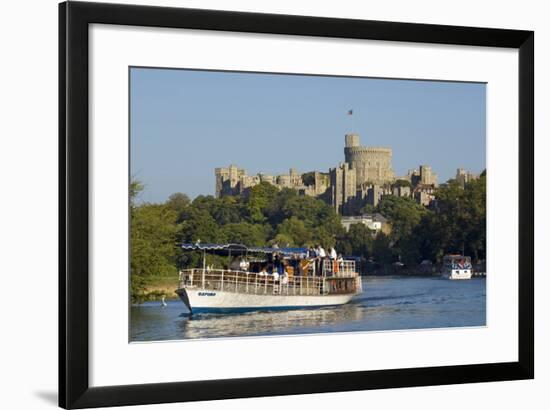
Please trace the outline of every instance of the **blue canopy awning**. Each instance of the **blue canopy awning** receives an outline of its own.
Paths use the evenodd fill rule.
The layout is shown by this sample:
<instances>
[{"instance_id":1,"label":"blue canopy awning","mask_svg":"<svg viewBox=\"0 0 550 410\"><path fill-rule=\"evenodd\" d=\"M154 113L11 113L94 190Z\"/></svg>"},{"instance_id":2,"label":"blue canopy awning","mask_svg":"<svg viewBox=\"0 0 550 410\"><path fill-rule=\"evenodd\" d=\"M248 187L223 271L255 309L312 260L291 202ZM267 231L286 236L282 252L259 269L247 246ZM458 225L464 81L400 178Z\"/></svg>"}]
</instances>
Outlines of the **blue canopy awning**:
<instances>
[{"instance_id":1,"label":"blue canopy awning","mask_svg":"<svg viewBox=\"0 0 550 410\"><path fill-rule=\"evenodd\" d=\"M285 248L263 247L250 247L240 244L222 244L198 243L192 244L188 243L180 245L183 250L193 250L217 253L230 253L234 254L257 253L271 254L276 253L281 253L285 255L294 255L304 257L307 253L307 248Z\"/></svg>"}]
</instances>

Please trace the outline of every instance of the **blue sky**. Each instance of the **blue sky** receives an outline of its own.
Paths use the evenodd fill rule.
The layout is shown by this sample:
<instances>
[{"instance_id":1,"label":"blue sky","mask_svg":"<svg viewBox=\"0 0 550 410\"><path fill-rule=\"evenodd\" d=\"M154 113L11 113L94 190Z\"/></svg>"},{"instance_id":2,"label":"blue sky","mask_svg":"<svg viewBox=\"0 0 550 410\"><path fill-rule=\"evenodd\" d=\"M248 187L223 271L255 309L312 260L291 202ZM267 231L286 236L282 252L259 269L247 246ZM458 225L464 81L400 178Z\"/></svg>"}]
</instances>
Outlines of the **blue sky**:
<instances>
[{"instance_id":1,"label":"blue sky","mask_svg":"<svg viewBox=\"0 0 550 410\"><path fill-rule=\"evenodd\" d=\"M131 68L131 103L131 176L146 184L141 201L159 202L166 200L171 193L184 192L192 198L200 194L214 195L214 168L235 164L253 174L260 172L271 174L287 173L291 166L301 172L315 170L326 171L344 160L344 135L349 132L359 132L362 145L393 148L393 168L398 176L422 164L431 165L442 183L453 176L459 166L479 173L485 168L486 84L338 77L245 73L139 68ZM346 115L351 108L354 115Z\"/></svg>"}]
</instances>

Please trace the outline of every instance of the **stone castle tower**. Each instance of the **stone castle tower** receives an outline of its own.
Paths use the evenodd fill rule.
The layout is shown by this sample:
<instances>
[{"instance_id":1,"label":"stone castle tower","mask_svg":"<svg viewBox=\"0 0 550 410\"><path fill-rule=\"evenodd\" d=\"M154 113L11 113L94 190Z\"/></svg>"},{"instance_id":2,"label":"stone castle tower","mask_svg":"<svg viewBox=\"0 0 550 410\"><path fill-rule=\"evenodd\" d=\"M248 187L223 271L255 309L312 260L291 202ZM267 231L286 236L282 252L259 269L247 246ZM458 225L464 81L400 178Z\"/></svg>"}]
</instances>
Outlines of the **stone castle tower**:
<instances>
[{"instance_id":1,"label":"stone castle tower","mask_svg":"<svg viewBox=\"0 0 550 410\"><path fill-rule=\"evenodd\" d=\"M371 147L361 146L359 135L355 134L345 134L345 146L344 150L345 158L345 162L349 164L351 169L355 170L356 176L356 183L360 186L368 184L372 184L381 185L393 182L395 178L391 163L392 155L392 150L388 148Z\"/></svg>"},{"instance_id":2,"label":"stone castle tower","mask_svg":"<svg viewBox=\"0 0 550 410\"><path fill-rule=\"evenodd\" d=\"M329 169L331 203L337 213L342 213L346 204L356 196L357 192L357 186L355 170L351 169L348 163L341 163L338 167Z\"/></svg>"}]
</instances>

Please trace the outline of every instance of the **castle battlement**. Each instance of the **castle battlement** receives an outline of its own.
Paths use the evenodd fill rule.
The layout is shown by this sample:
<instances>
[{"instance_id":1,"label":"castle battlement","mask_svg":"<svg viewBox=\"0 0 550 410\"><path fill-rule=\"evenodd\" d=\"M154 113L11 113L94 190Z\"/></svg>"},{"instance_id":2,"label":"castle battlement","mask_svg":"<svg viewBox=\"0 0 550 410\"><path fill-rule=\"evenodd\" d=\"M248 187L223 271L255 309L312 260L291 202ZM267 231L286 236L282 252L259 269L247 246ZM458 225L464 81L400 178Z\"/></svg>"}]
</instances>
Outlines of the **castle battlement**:
<instances>
[{"instance_id":1,"label":"castle battlement","mask_svg":"<svg viewBox=\"0 0 550 410\"><path fill-rule=\"evenodd\" d=\"M366 153L375 153L392 154L392 150L391 148L381 147L371 147L360 146L356 147L347 147L344 149L350 152L359 153L365 152Z\"/></svg>"}]
</instances>

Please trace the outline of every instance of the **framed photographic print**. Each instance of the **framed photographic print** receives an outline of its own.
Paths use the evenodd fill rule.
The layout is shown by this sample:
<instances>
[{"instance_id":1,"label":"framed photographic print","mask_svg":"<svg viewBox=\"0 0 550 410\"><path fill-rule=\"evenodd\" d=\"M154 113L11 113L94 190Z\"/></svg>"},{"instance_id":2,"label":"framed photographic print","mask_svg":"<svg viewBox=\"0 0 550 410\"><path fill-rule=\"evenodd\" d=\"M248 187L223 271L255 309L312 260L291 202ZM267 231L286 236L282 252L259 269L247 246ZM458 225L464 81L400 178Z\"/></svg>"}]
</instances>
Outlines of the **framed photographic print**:
<instances>
[{"instance_id":1,"label":"framed photographic print","mask_svg":"<svg viewBox=\"0 0 550 410\"><path fill-rule=\"evenodd\" d=\"M522 379L534 378L533 264L534 218L533 192L534 32L526 31L126 5L68 2L60 4L60 258L60 407L79 408Z\"/></svg>"}]
</instances>

